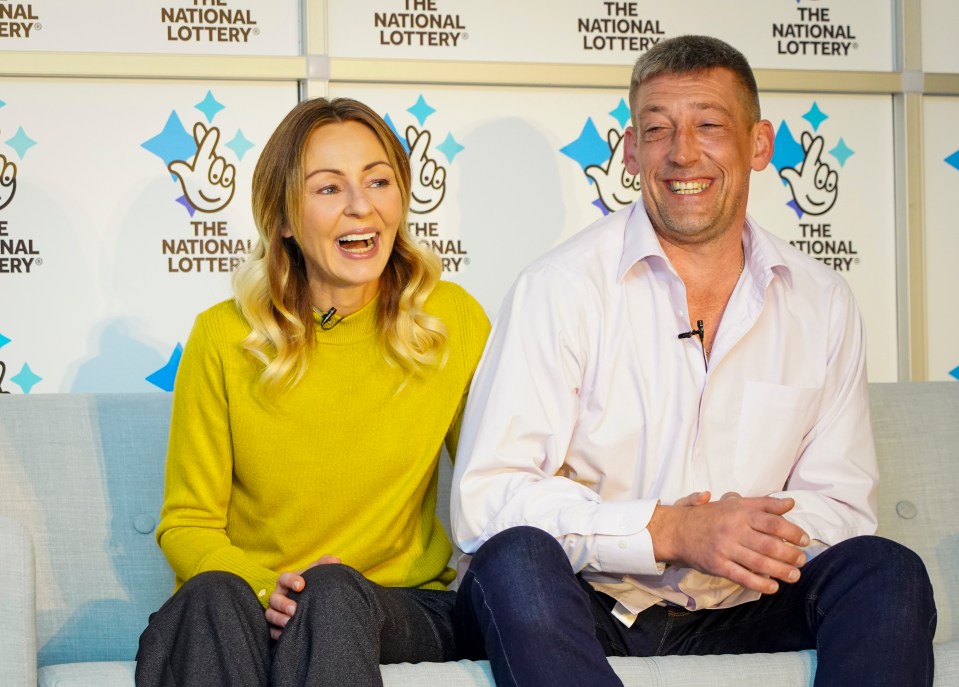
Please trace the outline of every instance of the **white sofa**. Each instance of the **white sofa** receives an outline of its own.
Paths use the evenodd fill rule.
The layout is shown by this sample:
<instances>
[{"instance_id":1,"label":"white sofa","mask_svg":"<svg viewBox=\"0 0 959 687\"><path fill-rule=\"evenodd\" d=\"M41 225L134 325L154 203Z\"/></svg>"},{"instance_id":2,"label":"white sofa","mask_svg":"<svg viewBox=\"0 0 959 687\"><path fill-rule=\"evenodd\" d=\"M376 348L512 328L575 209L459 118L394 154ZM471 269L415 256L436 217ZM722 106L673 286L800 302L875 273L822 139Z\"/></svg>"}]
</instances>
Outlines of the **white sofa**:
<instances>
[{"instance_id":1,"label":"white sofa","mask_svg":"<svg viewBox=\"0 0 959 687\"><path fill-rule=\"evenodd\" d=\"M161 503L170 395L154 394L0 396L0 687L54 686L131 687L138 638L149 616L171 592L172 575L153 538ZM925 559L935 588L939 612L936 653L936 686L959 685L959 497L959 383L871 384L871 402L881 467L880 533L908 545ZM815 651L733 656L610 659L626 685L767 686L811 686L816 666ZM463 661L453 663L382 666L386 686L430 687L443 685L473 687L493 685L488 663ZM440 513L446 521L449 471L440 487Z\"/></svg>"}]
</instances>

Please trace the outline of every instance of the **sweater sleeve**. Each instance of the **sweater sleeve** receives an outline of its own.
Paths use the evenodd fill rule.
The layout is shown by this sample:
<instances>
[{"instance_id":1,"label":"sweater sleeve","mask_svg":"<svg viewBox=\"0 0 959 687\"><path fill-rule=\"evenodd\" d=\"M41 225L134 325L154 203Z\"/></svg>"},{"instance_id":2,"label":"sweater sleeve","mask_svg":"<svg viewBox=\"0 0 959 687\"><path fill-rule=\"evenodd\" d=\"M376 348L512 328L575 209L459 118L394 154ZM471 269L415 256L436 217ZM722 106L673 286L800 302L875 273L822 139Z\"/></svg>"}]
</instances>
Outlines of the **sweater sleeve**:
<instances>
[{"instance_id":1,"label":"sweater sleeve","mask_svg":"<svg viewBox=\"0 0 959 687\"><path fill-rule=\"evenodd\" d=\"M489 319L482 307L476 299L458 285L450 284L454 293L452 318L456 324L456 331L451 344L451 357L458 356L458 362L466 368L466 381L461 398L446 436L445 444L451 459L455 461L456 452L463 413L472 377L481 358L491 327Z\"/></svg>"},{"instance_id":2,"label":"sweater sleeve","mask_svg":"<svg viewBox=\"0 0 959 687\"><path fill-rule=\"evenodd\" d=\"M246 580L257 594L261 604L266 605L279 577L275 572L255 563L241 550L232 544L226 532L227 515L233 484L233 447L223 363L223 348L229 340L222 332L224 318L216 316L226 311L221 306L198 316L183 355L175 384L166 470L164 502L157 534L158 543L181 583L202 572L217 570L234 573Z\"/></svg>"}]
</instances>

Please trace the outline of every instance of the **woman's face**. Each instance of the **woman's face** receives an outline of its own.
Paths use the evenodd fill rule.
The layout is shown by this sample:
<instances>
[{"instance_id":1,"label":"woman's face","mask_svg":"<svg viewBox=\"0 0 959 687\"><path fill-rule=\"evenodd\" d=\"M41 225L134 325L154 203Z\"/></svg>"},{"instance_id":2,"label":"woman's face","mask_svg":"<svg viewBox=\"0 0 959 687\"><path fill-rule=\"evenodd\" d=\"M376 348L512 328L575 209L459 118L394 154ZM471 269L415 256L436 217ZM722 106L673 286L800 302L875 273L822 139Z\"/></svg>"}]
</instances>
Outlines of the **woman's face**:
<instances>
[{"instance_id":1,"label":"woman's face","mask_svg":"<svg viewBox=\"0 0 959 687\"><path fill-rule=\"evenodd\" d=\"M304 256L313 305L323 310L334 306L341 311L358 309L376 295L380 277L390 256L403 211L401 194L384 148L373 131L359 122L350 121L324 125L312 133L307 141L304 165L304 192L300 244ZM287 237L292 234L287 230L282 234Z\"/></svg>"}]
</instances>

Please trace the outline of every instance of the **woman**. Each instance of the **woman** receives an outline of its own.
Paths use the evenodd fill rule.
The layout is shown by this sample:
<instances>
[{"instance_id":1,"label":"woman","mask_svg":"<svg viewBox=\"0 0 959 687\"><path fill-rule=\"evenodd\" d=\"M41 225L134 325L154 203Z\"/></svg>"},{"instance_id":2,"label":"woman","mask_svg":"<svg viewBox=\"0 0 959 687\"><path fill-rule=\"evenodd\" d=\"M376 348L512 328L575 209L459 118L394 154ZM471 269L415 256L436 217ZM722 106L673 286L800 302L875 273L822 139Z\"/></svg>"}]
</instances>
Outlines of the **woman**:
<instances>
[{"instance_id":1,"label":"woman","mask_svg":"<svg viewBox=\"0 0 959 687\"><path fill-rule=\"evenodd\" d=\"M446 566L452 549L435 513L439 451L443 442L453 452L466 391L490 327L482 308L458 286L439 281L438 259L413 241L409 233L410 165L401 144L379 115L358 101L317 99L301 103L286 116L265 147L253 175L253 211L261 241L233 278L235 297L199 315L181 362L174 395L164 503L156 538L176 575L177 593L155 614L140 639L137 685L379 685L379 663L453 660L456 656L450 619L454 593L444 591L454 572Z\"/></svg>"}]
</instances>

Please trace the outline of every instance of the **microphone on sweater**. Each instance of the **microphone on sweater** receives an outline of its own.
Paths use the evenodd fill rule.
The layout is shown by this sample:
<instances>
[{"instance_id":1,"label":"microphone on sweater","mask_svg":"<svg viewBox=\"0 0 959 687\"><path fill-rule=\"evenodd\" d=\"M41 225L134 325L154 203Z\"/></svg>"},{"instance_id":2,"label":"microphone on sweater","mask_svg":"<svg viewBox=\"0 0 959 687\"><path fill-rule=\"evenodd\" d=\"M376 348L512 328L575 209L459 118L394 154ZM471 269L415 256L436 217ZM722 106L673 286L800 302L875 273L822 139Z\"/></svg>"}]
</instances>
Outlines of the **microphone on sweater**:
<instances>
[{"instance_id":1,"label":"microphone on sweater","mask_svg":"<svg viewBox=\"0 0 959 687\"><path fill-rule=\"evenodd\" d=\"M332 319L336 312L336 307L332 307L327 311L322 314L319 323L321 327L325 327Z\"/></svg>"}]
</instances>

